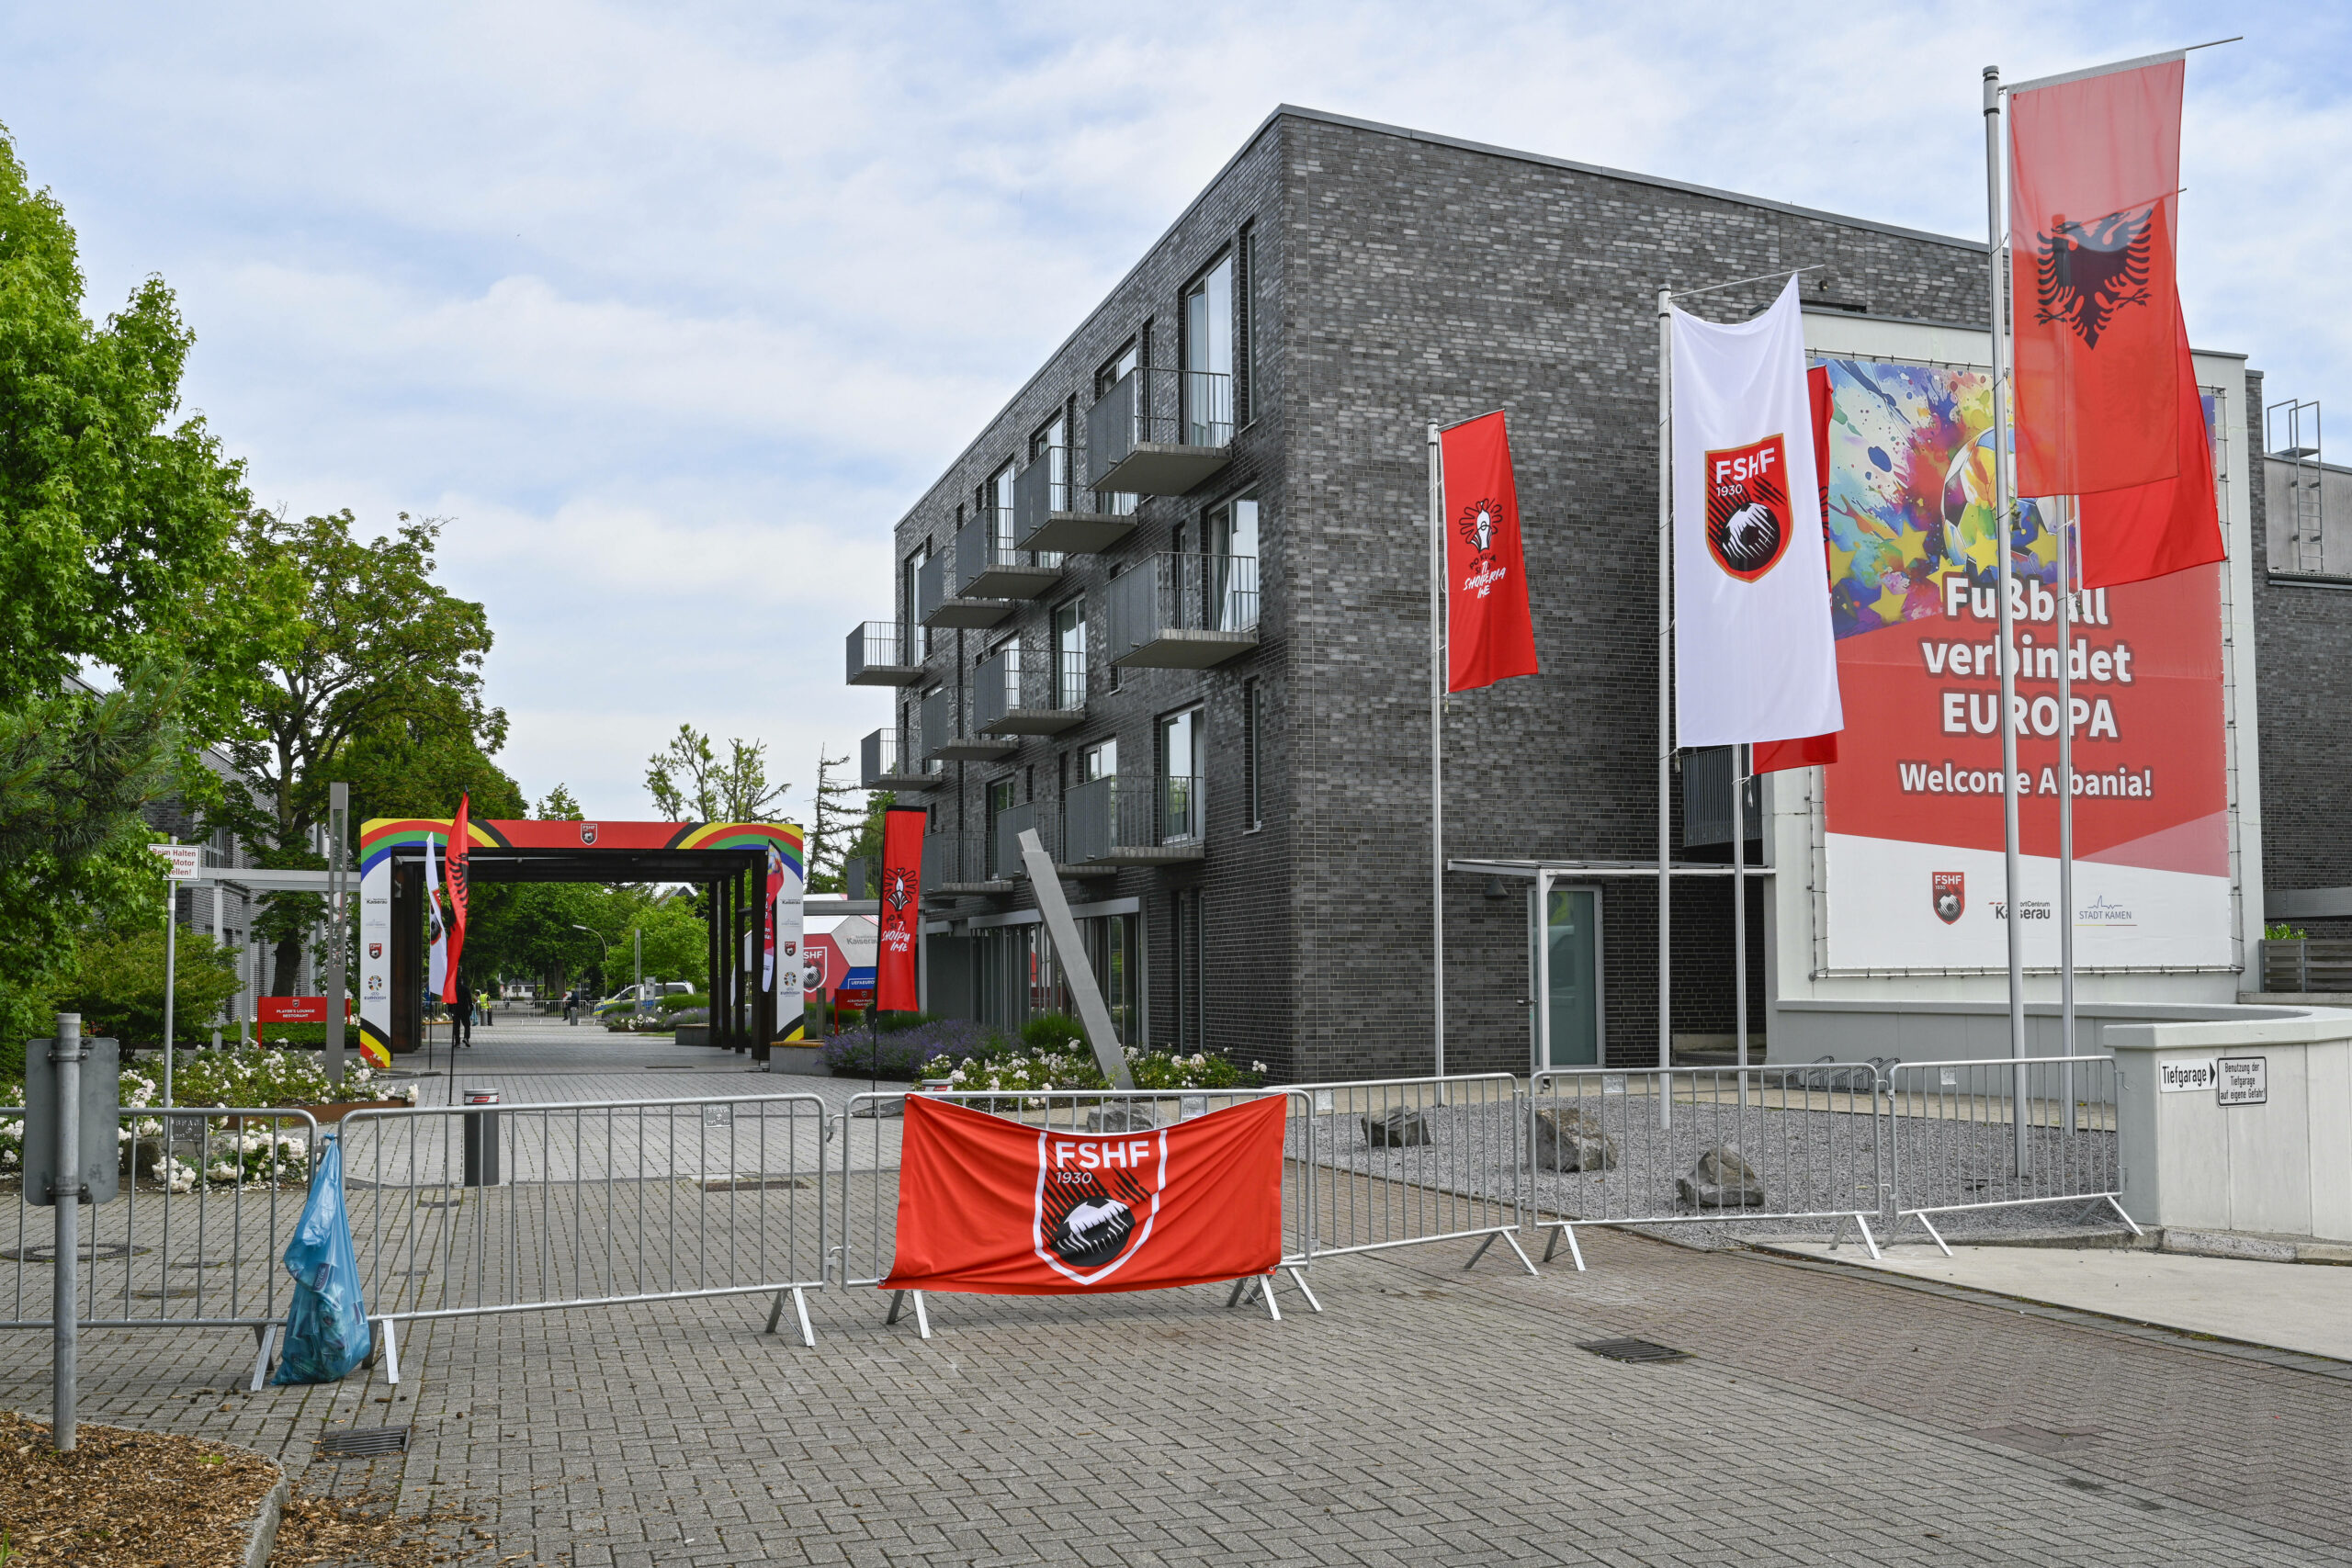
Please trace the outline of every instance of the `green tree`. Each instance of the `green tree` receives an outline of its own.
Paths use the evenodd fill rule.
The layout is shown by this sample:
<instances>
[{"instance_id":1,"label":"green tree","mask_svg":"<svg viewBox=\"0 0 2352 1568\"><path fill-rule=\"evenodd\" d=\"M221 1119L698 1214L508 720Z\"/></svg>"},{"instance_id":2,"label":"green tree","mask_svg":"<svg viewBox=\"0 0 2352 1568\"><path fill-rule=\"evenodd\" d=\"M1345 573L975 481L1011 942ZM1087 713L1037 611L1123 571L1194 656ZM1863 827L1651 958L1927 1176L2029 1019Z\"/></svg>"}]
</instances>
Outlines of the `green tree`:
<instances>
[{"instance_id":1,"label":"green tree","mask_svg":"<svg viewBox=\"0 0 2352 1568\"><path fill-rule=\"evenodd\" d=\"M658 810L669 820L709 822L762 822L789 789L789 783L768 784L764 762L765 743L729 739L728 760L720 762L708 737L684 723L664 750L650 758L646 784Z\"/></svg>"},{"instance_id":2,"label":"green tree","mask_svg":"<svg viewBox=\"0 0 2352 1568\"><path fill-rule=\"evenodd\" d=\"M201 806L216 787L194 743L219 739L232 729L260 659L283 631L284 581L239 559L229 545L247 502L240 466L225 458L200 417L179 418L181 380L194 341L165 283L151 276L102 324L86 318L76 237L53 195L33 189L6 130L0 129L0 1038L39 1030L49 994L71 969L77 933L92 925L160 913L163 879L142 847L138 808L171 792ZM77 673L117 691L96 693L76 686Z\"/></svg>"},{"instance_id":3,"label":"green tree","mask_svg":"<svg viewBox=\"0 0 2352 1568\"><path fill-rule=\"evenodd\" d=\"M559 782L541 801L533 815L539 820L585 820L584 813L564 784Z\"/></svg>"},{"instance_id":4,"label":"green tree","mask_svg":"<svg viewBox=\"0 0 2352 1568\"><path fill-rule=\"evenodd\" d=\"M331 781L351 779L360 800L375 786L356 774L354 756L407 748L434 753L416 761L404 783L441 787L503 744L505 715L483 701L482 662L493 640L483 605L456 597L434 580L441 522L401 515L393 535L362 540L347 510L296 522L264 512L250 515L238 544L253 569L292 580L300 587L295 637L282 655L269 660L245 709L246 733L227 748L232 760L260 785L262 799L225 801L214 818L261 847L265 865L316 868L324 862L311 847L311 830L324 819ZM302 933L315 922L321 899L310 895L278 895L255 929L275 942L276 989L288 993L298 971ZM455 809L455 795L431 804L433 816ZM390 805L379 791L374 809Z\"/></svg>"},{"instance_id":5,"label":"green tree","mask_svg":"<svg viewBox=\"0 0 2352 1568\"><path fill-rule=\"evenodd\" d=\"M852 851L854 837L868 816L869 793L852 783L847 772L851 759L827 757L820 747L809 829L807 836L807 888L813 892L842 892L842 861Z\"/></svg>"},{"instance_id":6,"label":"green tree","mask_svg":"<svg viewBox=\"0 0 2352 1568\"><path fill-rule=\"evenodd\" d=\"M82 1013L85 1035L116 1037L128 1044L150 1045L162 1043L167 953L165 934L158 923L118 935L97 937L81 945L74 968L56 999L59 1007ZM197 930L184 930L177 934L176 953L171 955L175 1042L185 1044L209 1038L212 1019L239 988L235 952Z\"/></svg>"}]
</instances>

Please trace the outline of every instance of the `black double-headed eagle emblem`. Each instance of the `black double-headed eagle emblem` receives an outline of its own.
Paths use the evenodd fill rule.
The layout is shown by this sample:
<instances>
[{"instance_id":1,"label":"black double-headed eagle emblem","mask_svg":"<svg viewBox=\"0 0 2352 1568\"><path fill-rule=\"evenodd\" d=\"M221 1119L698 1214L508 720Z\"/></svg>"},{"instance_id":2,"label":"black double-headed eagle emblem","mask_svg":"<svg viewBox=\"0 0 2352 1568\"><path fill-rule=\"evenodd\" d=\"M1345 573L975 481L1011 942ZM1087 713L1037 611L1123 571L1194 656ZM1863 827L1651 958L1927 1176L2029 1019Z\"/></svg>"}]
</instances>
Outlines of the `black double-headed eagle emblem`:
<instances>
[{"instance_id":1,"label":"black double-headed eagle emblem","mask_svg":"<svg viewBox=\"0 0 2352 1568\"><path fill-rule=\"evenodd\" d=\"M2079 224L2056 216L2050 231L2035 235L2039 323L2064 322L2093 350L2119 310L2150 299L2155 209L2153 203Z\"/></svg>"}]
</instances>

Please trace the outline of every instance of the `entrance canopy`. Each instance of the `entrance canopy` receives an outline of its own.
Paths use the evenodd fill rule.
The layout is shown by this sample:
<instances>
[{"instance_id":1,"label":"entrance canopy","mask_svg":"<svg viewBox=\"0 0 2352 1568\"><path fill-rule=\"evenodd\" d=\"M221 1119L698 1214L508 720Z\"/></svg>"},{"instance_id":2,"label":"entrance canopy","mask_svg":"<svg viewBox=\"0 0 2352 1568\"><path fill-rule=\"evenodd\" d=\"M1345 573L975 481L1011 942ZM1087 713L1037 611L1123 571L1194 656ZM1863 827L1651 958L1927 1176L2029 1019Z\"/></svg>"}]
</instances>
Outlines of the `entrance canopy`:
<instances>
[{"instance_id":1,"label":"entrance canopy","mask_svg":"<svg viewBox=\"0 0 2352 1568\"><path fill-rule=\"evenodd\" d=\"M711 1043L747 1048L764 1061L771 1041L798 1039L802 1031L800 933L804 867L802 829L792 823L607 822L475 819L469 821L468 885L544 882L698 884L708 895ZM446 857L452 820L433 818L378 818L361 825L361 1039L398 1055L423 1044L425 845L433 843L436 863Z\"/></svg>"}]
</instances>

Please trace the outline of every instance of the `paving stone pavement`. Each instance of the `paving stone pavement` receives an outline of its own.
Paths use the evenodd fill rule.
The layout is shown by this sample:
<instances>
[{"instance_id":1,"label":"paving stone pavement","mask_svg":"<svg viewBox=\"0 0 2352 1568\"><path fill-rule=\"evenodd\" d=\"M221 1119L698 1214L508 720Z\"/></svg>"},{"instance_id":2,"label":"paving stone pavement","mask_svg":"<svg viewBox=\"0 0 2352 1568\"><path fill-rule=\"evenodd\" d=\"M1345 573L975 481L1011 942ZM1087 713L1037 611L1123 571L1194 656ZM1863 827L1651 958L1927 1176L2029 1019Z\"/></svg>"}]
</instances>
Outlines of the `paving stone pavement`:
<instances>
[{"instance_id":1,"label":"paving stone pavement","mask_svg":"<svg viewBox=\"0 0 2352 1568\"><path fill-rule=\"evenodd\" d=\"M762 1334L759 1303L731 1300L437 1322L411 1330L398 1389L363 1373L337 1387L235 1393L235 1335L95 1333L85 1343L84 1417L191 1431L257 1447L341 1488L391 1487L408 1510L440 1504L482 1514L480 1563L661 1564L1394 1563L2352 1563L2352 1381L1771 1260L1594 1232L1589 1273L1527 1278L1494 1257L1464 1274L1462 1244L1328 1261L1315 1269L1320 1317L1286 1292L1281 1324L1211 1288L1087 1300L933 1297L934 1339L885 1325L876 1292L818 1297L819 1348ZM315 1465L312 1442L332 1426L414 1424L411 1453L372 1464ZM0 1397L30 1413L45 1406L46 1339L12 1337ZM1631 1333L1695 1351L1693 1360L1645 1367L1594 1359L1573 1342Z\"/></svg>"}]
</instances>

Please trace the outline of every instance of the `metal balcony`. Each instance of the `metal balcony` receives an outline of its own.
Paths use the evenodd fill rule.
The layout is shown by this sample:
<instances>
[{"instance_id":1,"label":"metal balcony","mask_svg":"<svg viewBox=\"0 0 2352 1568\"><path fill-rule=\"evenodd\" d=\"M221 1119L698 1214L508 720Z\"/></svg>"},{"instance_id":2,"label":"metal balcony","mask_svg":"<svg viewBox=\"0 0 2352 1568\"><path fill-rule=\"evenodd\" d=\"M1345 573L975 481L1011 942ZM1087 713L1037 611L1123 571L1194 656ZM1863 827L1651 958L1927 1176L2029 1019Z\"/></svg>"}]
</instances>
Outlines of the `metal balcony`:
<instances>
[{"instance_id":1,"label":"metal balcony","mask_svg":"<svg viewBox=\"0 0 2352 1568\"><path fill-rule=\"evenodd\" d=\"M1028 600L1050 590L1061 578L1061 556L1014 547L1014 513L992 509L981 513L959 530L956 542L957 595L967 600Z\"/></svg>"},{"instance_id":2,"label":"metal balcony","mask_svg":"<svg viewBox=\"0 0 2352 1568\"><path fill-rule=\"evenodd\" d=\"M1086 655L1073 652L1024 659L1019 645L1013 642L975 667L973 702L976 728L987 735L1053 735L1076 727L1086 717Z\"/></svg>"},{"instance_id":3,"label":"metal balcony","mask_svg":"<svg viewBox=\"0 0 2352 1568\"><path fill-rule=\"evenodd\" d=\"M1204 857L1205 801L1199 778L1159 776L1120 780L1113 776L1073 786L1065 798L1066 855L1074 865L1104 867L1157 865L1198 861Z\"/></svg>"},{"instance_id":4,"label":"metal balcony","mask_svg":"<svg viewBox=\"0 0 2352 1568\"><path fill-rule=\"evenodd\" d=\"M917 619L922 626L940 628L983 628L996 625L1013 613L1014 605L1011 601L959 597L951 591L958 584L950 569L959 551L952 549L929 558L919 570L917 581Z\"/></svg>"},{"instance_id":5,"label":"metal balcony","mask_svg":"<svg viewBox=\"0 0 2352 1568\"><path fill-rule=\"evenodd\" d=\"M921 768L904 760L909 754L900 745L900 737L895 728L884 728L867 735L861 742L860 788L870 790L899 791L927 789L945 781L944 775L935 770Z\"/></svg>"},{"instance_id":6,"label":"metal balcony","mask_svg":"<svg viewBox=\"0 0 2352 1568\"><path fill-rule=\"evenodd\" d=\"M955 687L944 687L923 698L921 709L921 734L923 759L928 761L986 761L1008 756L1016 749L1015 741L976 734L966 723L963 705Z\"/></svg>"},{"instance_id":7,"label":"metal balcony","mask_svg":"<svg viewBox=\"0 0 2352 1568\"><path fill-rule=\"evenodd\" d=\"M1110 582L1106 608L1106 655L1111 664L1123 668L1205 669L1220 664L1258 646L1258 561L1248 557L1163 553L1146 558Z\"/></svg>"},{"instance_id":8,"label":"metal balcony","mask_svg":"<svg viewBox=\"0 0 2352 1568\"><path fill-rule=\"evenodd\" d=\"M1138 522L1132 512L1120 513L1102 509L1107 505L1091 489L1076 487L1066 478L1071 455L1068 448L1054 447L1016 476L1014 482L1014 535L1023 549L1079 553L1111 549L1132 535Z\"/></svg>"},{"instance_id":9,"label":"metal balcony","mask_svg":"<svg viewBox=\"0 0 2352 1568\"><path fill-rule=\"evenodd\" d=\"M1002 810L996 817L989 845L992 858L989 863L1001 874L1025 881L1029 874L1018 838L1022 832L1035 829L1059 877L1074 879L1115 875L1117 868L1113 864L1073 863L1065 852L1064 833L1057 829L1056 814L1049 809L1041 811L1034 802Z\"/></svg>"},{"instance_id":10,"label":"metal balcony","mask_svg":"<svg viewBox=\"0 0 2352 1568\"><path fill-rule=\"evenodd\" d=\"M1193 491L1227 464L1232 434L1232 378L1227 374L1143 367L1122 378L1088 411L1088 486L1097 491L1179 496Z\"/></svg>"},{"instance_id":11,"label":"metal balcony","mask_svg":"<svg viewBox=\"0 0 2352 1568\"><path fill-rule=\"evenodd\" d=\"M1004 895L1015 891L1015 884L1009 877L992 874L985 858L985 835L976 831L941 831L925 836L922 852L922 879L924 894L944 897L970 897Z\"/></svg>"},{"instance_id":12,"label":"metal balcony","mask_svg":"<svg viewBox=\"0 0 2352 1568\"><path fill-rule=\"evenodd\" d=\"M868 620L848 633L846 651L846 682L852 685L882 686L903 686L920 682L925 674L920 660L910 659L906 630L898 622Z\"/></svg>"}]
</instances>

